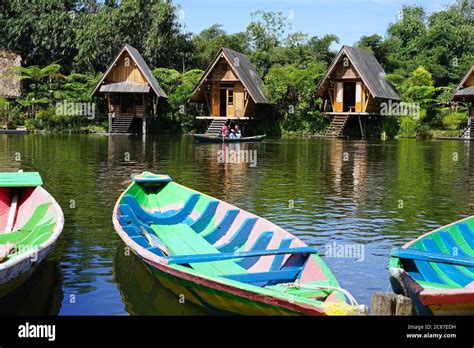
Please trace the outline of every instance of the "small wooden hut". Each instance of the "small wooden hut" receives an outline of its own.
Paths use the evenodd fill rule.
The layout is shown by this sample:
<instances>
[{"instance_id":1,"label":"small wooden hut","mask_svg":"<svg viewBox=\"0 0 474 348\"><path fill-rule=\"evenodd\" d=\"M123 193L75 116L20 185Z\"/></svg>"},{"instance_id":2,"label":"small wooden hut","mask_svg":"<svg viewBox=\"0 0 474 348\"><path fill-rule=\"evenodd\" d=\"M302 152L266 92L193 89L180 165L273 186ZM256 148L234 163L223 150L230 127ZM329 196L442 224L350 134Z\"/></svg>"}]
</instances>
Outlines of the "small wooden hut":
<instances>
[{"instance_id":1,"label":"small wooden hut","mask_svg":"<svg viewBox=\"0 0 474 348\"><path fill-rule=\"evenodd\" d=\"M13 67L17 67L21 66L21 57L19 53L2 48L0 48L0 97L8 99L12 99L17 98L21 96L21 81L19 78L19 72L16 71L10 68Z\"/></svg>"},{"instance_id":2,"label":"small wooden hut","mask_svg":"<svg viewBox=\"0 0 474 348\"><path fill-rule=\"evenodd\" d=\"M469 104L468 115L468 123L466 128L463 133L463 137L468 138L474 138L474 64L463 78L457 87L452 97L452 101L458 101L465 102Z\"/></svg>"},{"instance_id":3,"label":"small wooden hut","mask_svg":"<svg viewBox=\"0 0 474 348\"><path fill-rule=\"evenodd\" d=\"M158 103L161 98L167 98L167 95L161 87L143 58L137 50L129 45L125 45L113 61L93 91L91 96L101 96L106 98L108 117L109 115L109 133L123 133L138 132L147 133L148 129L147 125L150 118L154 118L158 116Z\"/></svg>"},{"instance_id":4,"label":"small wooden hut","mask_svg":"<svg viewBox=\"0 0 474 348\"><path fill-rule=\"evenodd\" d=\"M266 113L266 107L269 103L263 91L263 81L246 55L227 48L221 48L206 70L204 74L196 86L190 99L191 102L202 105L204 110L205 116L197 116L197 119L204 119L212 122L208 130L208 134L217 134L222 125L229 120L236 122L245 122L262 119Z\"/></svg>"},{"instance_id":5,"label":"small wooden hut","mask_svg":"<svg viewBox=\"0 0 474 348\"><path fill-rule=\"evenodd\" d=\"M385 78L385 71L374 56L368 52L348 46L343 46L334 59L324 76L317 85L316 96L321 98L325 101L324 112L333 118L326 135L331 136L340 136L351 116L357 116L362 136L365 137L365 128L368 118L380 116L383 103L400 100L399 96Z\"/></svg>"}]
</instances>

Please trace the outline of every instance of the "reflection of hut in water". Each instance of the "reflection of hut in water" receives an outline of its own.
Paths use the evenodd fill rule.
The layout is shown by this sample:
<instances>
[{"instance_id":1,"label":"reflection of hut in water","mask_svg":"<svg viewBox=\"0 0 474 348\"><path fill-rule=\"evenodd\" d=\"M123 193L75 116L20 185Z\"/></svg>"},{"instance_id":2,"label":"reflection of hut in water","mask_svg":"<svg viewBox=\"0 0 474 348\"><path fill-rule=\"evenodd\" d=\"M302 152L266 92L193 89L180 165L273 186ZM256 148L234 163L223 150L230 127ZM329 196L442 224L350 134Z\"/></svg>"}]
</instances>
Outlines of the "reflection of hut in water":
<instances>
[{"instance_id":1,"label":"reflection of hut in water","mask_svg":"<svg viewBox=\"0 0 474 348\"><path fill-rule=\"evenodd\" d=\"M215 192L219 193L219 198L233 202L237 201L245 195L247 190L249 181L251 181L252 169L250 161L255 159L255 149L249 144L241 143L224 143L220 144L211 144L196 147L196 158L201 160L203 165L200 166L200 170L204 172L200 174L209 177L211 185L216 185L210 187L211 192Z\"/></svg>"},{"instance_id":2,"label":"reflection of hut in water","mask_svg":"<svg viewBox=\"0 0 474 348\"><path fill-rule=\"evenodd\" d=\"M332 182L332 186L336 192L340 193L350 188L355 193L355 197L362 196L367 167L367 144L364 142L355 142L349 143L336 140L334 141L326 142L326 146L330 146L327 153L330 172L331 175L328 175Z\"/></svg>"}]
</instances>

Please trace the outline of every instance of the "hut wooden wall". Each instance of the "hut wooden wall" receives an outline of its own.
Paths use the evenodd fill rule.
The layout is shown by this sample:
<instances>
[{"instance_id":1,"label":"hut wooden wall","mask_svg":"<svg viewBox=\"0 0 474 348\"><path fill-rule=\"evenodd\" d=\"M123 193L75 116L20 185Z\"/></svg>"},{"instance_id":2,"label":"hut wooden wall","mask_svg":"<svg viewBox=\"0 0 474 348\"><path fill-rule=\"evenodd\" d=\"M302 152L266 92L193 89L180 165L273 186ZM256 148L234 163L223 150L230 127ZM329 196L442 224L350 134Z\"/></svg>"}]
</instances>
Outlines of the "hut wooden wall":
<instances>
[{"instance_id":1,"label":"hut wooden wall","mask_svg":"<svg viewBox=\"0 0 474 348\"><path fill-rule=\"evenodd\" d=\"M233 72L231 68L225 59L221 58L218 62L214 67L214 68L210 74L209 73L209 78L212 80L225 81L237 81L237 78Z\"/></svg>"},{"instance_id":2,"label":"hut wooden wall","mask_svg":"<svg viewBox=\"0 0 474 348\"><path fill-rule=\"evenodd\" d=\"M474 86L474 73L470 73L472 74L469 76L464 84L464 87Z\"/></svg>"},{"instance_id":3,"label":"hut wooden wall","mask_svg":"<svg viewBox=\"0 0 474 348\"><path fill-rule=\"evenodd\" d=\"M127 52L124 52L110 72L106 79L107 82L130 82L134 83L147 84L146 80L132 59ZM129 62L129 66L125 66L125 61L128 57Z\"/></svg>"}]
</instances>

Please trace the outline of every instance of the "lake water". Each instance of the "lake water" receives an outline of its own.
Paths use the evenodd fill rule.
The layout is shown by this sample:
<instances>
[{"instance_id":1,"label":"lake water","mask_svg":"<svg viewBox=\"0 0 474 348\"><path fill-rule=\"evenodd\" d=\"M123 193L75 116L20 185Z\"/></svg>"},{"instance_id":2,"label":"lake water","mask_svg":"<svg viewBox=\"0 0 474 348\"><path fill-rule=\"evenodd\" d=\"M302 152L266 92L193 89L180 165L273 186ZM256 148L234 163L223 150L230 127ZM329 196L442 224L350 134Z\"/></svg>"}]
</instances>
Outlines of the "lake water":
<instances>
[{"instance_id":1,"label":"lake water","mask_svg":"<svg viewBox=\"0 0 474 348\"><path fill-rule=\"evenodd\" d=\"M238 206L270 220L298 236L308 244L319 248L321 256L335 250L337 255L323 257L342 286L350 291L360 303L369 304L372 293L378 291L391 291L387 267L389 250L435 228L472 214L474 201L474 142L398 140L388 141L365 141L330 139L269 139L261 143L236 145L198 144L190 137L164 136L147 136L146 141L139 136L50 135L1 135L0 140L0 170L37 170L42 174L45 188L59 201L65 216L65 227L57 248L24 285L0 301L0 313L80 315L153 314L207 314L204 310L191 304L180 304L178 298L155 282L136 256L124 256L124 246L112 227L111 216L116 199L129 183L130 174L145 170L169 174L175 181ZM256 150L256 163L219 163L222 154L238 150Z\"/></svg>"}]
</instances>

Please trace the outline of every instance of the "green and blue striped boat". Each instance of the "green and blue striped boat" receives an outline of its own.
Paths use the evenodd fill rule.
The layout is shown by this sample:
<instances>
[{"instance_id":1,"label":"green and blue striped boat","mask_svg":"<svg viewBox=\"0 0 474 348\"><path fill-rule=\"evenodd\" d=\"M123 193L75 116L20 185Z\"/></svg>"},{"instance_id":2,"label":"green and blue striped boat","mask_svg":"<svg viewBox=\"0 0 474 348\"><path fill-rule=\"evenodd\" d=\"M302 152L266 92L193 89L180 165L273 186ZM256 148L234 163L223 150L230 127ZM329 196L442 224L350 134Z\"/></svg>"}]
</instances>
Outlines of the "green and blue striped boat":
<instances>
[{"instance_id":1,"label":"green and blue striped boat","mask_svg":"<svg viewBox=\"0 0 474 348\"><path fill-rule=\"evenodd\" d=\"M417 313L423 315L474 314L474 215L459 221L435 230L422 236L400 248L392 250L389 266L393 291L403 294L412 298Z\"/></svg>"},{"instance_id":2,"label":"green and blue striped boat","mask_svg":"<svg viewBox=\"0 0 474 348\"><path fill-rule=\"evenodd\" d=\"M357 305L354 299L346 290L342 289L326 265L318 255L316 249L308 246L302 241L269 221L224 202L173 182L169 176L146 172L132 177L132 183L119 198L113 211L113 222L115 229L125 243L147 266L150 271L161 283L180 297L214 311L252 315L273 314L351 315L365 313L365 307Z\"/></svg>"}]
</instances>

